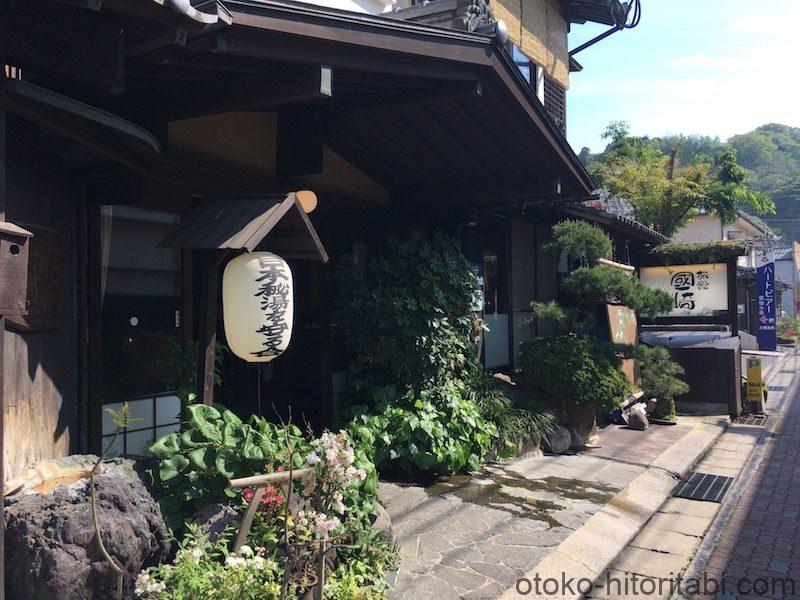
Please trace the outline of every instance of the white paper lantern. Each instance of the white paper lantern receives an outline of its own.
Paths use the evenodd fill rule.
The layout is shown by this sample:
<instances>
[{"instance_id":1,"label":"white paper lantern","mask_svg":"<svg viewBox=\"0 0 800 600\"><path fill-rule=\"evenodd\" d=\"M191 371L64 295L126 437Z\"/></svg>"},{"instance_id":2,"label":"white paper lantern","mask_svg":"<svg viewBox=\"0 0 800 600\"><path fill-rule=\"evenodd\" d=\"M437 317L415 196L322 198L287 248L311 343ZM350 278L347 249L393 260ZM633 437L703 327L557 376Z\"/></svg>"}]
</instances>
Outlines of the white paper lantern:
<instances>
[{"instance_id":1,"label":"white paper lantern","mask_svg":"<svg viewBox=\"0 0 800 600\"><path fill-rule=\"evenodd\" d=\"M293 283L290 267L283 258L267 251L241 254L230 261L225 268L222 283L223 318L226 338L231 351L237 356L249 362L269 362L284 352L288 346L291 338L293 319Z\"/></svg>"}]
</instances>

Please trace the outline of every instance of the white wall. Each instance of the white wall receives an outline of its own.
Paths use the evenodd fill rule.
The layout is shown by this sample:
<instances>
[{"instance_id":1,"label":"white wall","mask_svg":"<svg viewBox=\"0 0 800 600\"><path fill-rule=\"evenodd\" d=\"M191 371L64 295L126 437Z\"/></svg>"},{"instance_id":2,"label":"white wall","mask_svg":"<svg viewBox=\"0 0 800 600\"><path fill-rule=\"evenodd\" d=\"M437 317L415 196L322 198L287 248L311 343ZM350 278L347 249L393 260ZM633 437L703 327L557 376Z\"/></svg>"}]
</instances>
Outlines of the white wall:
<instances>
[{"instance_id":1,"label":"white wall","mask_svg":"<svg viewBox=\"0 0 800 600\"><path fill-rule=\"evenodd\" d=\"M796 287L798 285L794 260L779 260L775 262L776 268L776 275L782 281ZM796 313L796 308L795 299L796 289L789 289L782 292L780 311L779 317L784 315L794 317Z\"/></svg>"},{"instance_id":2,"label":"white wall","mask_svg":"<svg viewBox=\"0 0 800 600\"><path fill-rule=\"evenodd\" d=\"M708 215L700 215L693 219L682 229L673 236L675 241L681 243L694 243L716 241L721 241L723 233L719 218Z\"/></svg>"},{"instance_id":3,"label":"white wall","mask_svg":"<svg viewBox=\"0 0 800 600\"><path fill-rule=\"evenodd\" d=\"M375 14L379 14L391 11L395 3L395 0L300 0L303 2L319 6L361 13Z\"/></svg>"}]
</instances>

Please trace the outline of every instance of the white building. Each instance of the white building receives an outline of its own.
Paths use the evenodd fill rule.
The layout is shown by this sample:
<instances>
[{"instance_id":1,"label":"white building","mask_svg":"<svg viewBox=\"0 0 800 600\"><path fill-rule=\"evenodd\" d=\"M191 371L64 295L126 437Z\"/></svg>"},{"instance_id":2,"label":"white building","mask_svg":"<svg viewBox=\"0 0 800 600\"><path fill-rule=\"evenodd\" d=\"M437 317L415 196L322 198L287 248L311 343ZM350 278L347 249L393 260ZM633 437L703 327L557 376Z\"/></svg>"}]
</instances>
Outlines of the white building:
<instances>
[{"instance_id":1,"label":"white building","mask_svg":"<svg viewBox=\"0 0 800 600\"><path fill-rule=\"evenodd\" d=\"M757 219L739 210L739 215L734 222L723 226L719 217L708 214L701 214L690 221L686 226L673 236L674 241L681 243L699 243L719 241L750 240L761 240L763 244L758 244L750 251L749 255L740 257L738 263L741 268L754 269L757 265L757 253L763 253L763 247L767 247L769 256L775 260L777 280L792 287L782 292L779 316L795 316L797 312L797 288L800 281L797 258L800 254L791 247L777 247L778 236ZM800 248L794 241L795 249Z\"/></svg>"}]
</instances>

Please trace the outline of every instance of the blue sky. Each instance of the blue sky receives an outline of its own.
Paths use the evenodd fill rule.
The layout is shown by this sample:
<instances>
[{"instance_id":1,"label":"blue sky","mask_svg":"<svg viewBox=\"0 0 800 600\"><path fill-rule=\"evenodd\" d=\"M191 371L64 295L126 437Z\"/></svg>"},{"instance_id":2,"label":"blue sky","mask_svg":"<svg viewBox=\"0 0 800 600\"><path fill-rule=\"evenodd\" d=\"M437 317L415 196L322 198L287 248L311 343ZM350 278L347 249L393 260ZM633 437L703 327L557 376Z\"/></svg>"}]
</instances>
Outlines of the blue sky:
<instances>
[{"instance_id":1,"label":"blue sky","mask_svg":"<svg viewBox=\"0 0 800 600\"><path fill-rule=\"evenodd\" d=\"M638 28L619 32L576 55L585 70L571 75L568 97L568 139L577 153L585 145L595 152L605 147L599 136L610 120L628 120L634 134L651 136L672 133L703 134L727 138L772 121L800 127L800 0L642 0L643 16ZM586 24L573 26L570 38L571 49L603 31L607 27Z\"/></svg>"}]
</instances>

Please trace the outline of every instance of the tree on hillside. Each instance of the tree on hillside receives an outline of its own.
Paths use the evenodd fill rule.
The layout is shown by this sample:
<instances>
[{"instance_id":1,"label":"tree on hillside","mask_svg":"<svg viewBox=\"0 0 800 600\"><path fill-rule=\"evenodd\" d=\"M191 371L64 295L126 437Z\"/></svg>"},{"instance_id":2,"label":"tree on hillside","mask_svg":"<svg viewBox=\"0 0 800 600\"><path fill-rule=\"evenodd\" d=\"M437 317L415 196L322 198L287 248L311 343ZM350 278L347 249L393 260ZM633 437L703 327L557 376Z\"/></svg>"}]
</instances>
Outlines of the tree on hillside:
<instances>
[{"instance_id":1,"label":"tree on hillside","mask_svg":"<svg viewBox=\"0 0 800 600\"><path fill-rule=\"evenodd\" d=\"M681 149L675 146L668 155L662 151L658 140L631 136L626 123L616 122L610 124L603 137L609 140L607 150L592 167L593 176L614 194L628 199L633 206L638 220L651 226L667 236L672 236L699 212L706 212L718 216L724 224L735 220L739 207L748 207L759 213L774 212L774 203L766 194L750 187L747 174L737 161L735 148L724 148L713 156L701 156L683 167L677 159Z\"/></svg>"}]
</instances>

